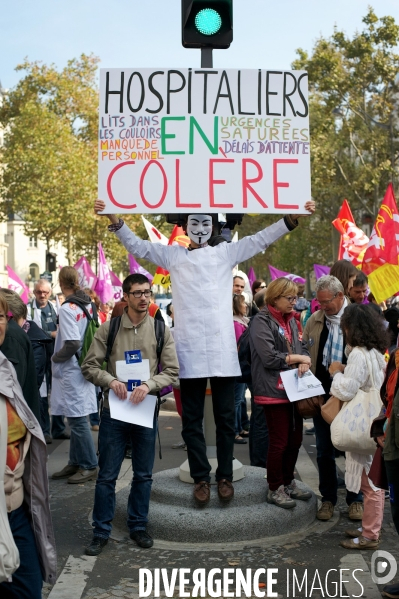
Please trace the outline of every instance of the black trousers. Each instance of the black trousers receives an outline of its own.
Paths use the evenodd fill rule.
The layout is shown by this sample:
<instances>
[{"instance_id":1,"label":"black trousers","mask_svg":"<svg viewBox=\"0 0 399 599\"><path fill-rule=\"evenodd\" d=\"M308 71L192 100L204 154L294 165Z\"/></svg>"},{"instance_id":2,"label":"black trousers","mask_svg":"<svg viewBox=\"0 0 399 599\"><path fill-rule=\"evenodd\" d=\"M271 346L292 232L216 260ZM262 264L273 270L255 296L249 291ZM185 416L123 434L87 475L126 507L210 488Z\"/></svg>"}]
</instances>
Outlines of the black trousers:
<instances>
[{"instance_id":1,"label":"black trousers","mask_svg":"<svg viewBox=\"0 0 399 599\"><path fill-rule=\"evenodd\" d=\"M211 467L207 458L205 440L203 430L204 406L207 378L197 379L180 379L180 384L183 428L182 435L186 444L191 476L195 482L205 481L209 482ZM212 393L213 410L216 428L216 440L218 467L216 473L216 480L226 479L232 481L233 471L232 467L235 430L235 413L234 390L235 377L211 377L210 381Z\"/></svg>"},{"instance_id":2,"label":"black trousers","mask_svg":"<svg viewBox=\"0 0 399 599\"><path fill-rule=\"evenodd\" d=\"M399 458L394 460L385 460L385 465L389 487L391 509L392 517L397 532L399 535Z\"/></svg>"}]
</instances>

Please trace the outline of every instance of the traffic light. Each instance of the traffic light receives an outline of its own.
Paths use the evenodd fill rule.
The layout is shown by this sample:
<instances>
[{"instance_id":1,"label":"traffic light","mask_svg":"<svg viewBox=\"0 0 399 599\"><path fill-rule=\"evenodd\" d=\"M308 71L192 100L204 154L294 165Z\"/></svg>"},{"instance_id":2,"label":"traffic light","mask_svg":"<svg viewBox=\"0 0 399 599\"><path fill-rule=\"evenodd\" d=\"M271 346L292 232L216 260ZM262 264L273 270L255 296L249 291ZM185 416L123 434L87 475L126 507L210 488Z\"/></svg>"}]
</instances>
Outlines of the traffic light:
<instances>
[{"instance_id":1,"label":"traffic light","mask_svg":"<svg viewBox=\"0 0 399 599\"><path fill-rule=\"evenodd\" d=\"M182 45L186 48L204 48L227 49L233 40L233 0L182 0Z\"/></svg>"},{"instance_id":2,"label":"traffic light","mask_svg":"<svg viewBox=\"0 0 399 599\"><path fill-rule=\"evenodd\" d=\"M57 254L48 252L46 254L46 271L50 272L54 272L56 269L56 258Z\"/></svg>"}]
</instances>

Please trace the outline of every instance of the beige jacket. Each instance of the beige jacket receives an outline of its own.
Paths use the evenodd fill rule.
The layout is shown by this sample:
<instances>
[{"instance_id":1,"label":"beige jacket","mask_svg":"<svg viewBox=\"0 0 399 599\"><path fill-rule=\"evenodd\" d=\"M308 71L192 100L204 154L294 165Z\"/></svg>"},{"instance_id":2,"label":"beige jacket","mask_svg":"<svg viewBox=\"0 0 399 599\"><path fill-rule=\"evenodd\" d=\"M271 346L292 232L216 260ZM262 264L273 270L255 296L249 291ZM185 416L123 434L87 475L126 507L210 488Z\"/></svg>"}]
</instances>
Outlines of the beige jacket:
<instances>
[{"instance_id":1,"label":"beige jacket","mask_svg":"<svg viewBox=\"0 0 399 599\"><path fill-rule=\"evenodd\" d=\"M151 393L155 393L177 381L179 368L174 342L169 328L165 327L164 345L161 353L160 362L163 371L158 374L158 365L156 351L156 339L153 318L147 314L141 323L137 326L133 325L125 311L122 316L119 330L116 336L106 370L101 370L105 356L110 321L103 324L96 332L89 350L82 364L82 372L84 377L93 384L101 387L105 390L104 397L104 406L108 408L108 390L112 381L117 379L116 374L116 361L125 359L125 351L137 349L141 350L142 358L149 359L150 369L150 379L144 381L148 386Z\"/></svg>"},{"instance_id":2,"label":"beige jacket","mask_svg":"<svg viewBox=\"0 0 399 599\"><path fill-rule=\"evenodd\" d=\"M55 584L56 578L57 557L49 501L49 494L47 468L47 448L40 425L24 399L21 388L18 382L14 367L0 351L0 401L5 401L5 396L9 400L28 430L31 436L29 450L25 456L23 478L24 498L29 510L32 521L32 526L38 551L43 580L51 584Z\"/></svg>"},{"instance_id":3,"label":"beige jacket","mask_svg":"<svg viewBox=\"0 0 399 599\"><path fill-rule=\"evenodd\" d=\"M307 343L307 348L311 358L311 370L313 374L315 374L320 342L320 337L324 326L325 318L325 314L323 310L317 310L308 320L305 327L302 338L303 342Z\"/></svg>"}]
</instances>

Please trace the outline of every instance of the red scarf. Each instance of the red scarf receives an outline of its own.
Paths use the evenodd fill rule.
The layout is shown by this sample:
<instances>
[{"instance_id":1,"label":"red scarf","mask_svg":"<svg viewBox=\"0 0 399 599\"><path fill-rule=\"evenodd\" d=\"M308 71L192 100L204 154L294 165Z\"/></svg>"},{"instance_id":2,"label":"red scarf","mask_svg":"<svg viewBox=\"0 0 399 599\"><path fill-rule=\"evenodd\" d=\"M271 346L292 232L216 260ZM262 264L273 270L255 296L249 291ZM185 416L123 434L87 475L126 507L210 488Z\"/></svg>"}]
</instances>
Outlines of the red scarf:
<instances>
[{"instance_id":1,"label":"red scarf","mask_svg":"<svg viewBox=\"0 0 399 599\"><path fill-rule=\"evenodd\" d=\"M289 342L292 343L292 331L289 323L292 318L294 318L294 310L289 313L283 314L272 306L268 305L267 307L270 313L282 328L284 332L284 335Z\"/></svg>"}]
</instances>

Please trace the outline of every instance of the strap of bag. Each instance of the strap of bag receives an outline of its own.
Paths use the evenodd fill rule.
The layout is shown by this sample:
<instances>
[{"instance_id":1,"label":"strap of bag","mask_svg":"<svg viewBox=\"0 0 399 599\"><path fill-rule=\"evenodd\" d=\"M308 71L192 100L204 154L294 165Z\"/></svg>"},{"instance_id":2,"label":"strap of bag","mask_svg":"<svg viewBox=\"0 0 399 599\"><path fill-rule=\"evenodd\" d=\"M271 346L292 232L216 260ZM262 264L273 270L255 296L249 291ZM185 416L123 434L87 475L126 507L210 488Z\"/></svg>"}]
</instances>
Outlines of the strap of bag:
<instances>
[{"instance_id":1,"label":"strap of bag","mask_svg":"<svg viewBox=\"0 0 399 599\"><path fill-rule=\"evenodd\" d=\"M107 364L111 354L115 339L120 327L122 317L119 316L112 319L111 318L110 325L107 340L107 345L106 354L104 360Z\"/></svg>"},{"instance_id":2,"label":"strap of bag","mask_svg":"<svg viewBox=\"0 0 399 599\"><path fill-rule=\"evenodd\" d=\"M372 389L376 389L373 373L372 365L370 357L369 352L365 352L361 347L359 348L365 357L370 379L371 379L371 387Z\"/></svg>"},{"instance_id":3,"label":"strap of bag","mask_svg":"<svg viewBox=\"0 0 399 599\"><path fill-rule=\"evenodd\" d=\"M7 436L5 433L7 429L7 425L8 419L7 414L6 401L4 397L0 395L0 481L4 481L4 475L6 466L7 446Z\"/></svg>"}]
</instances>

